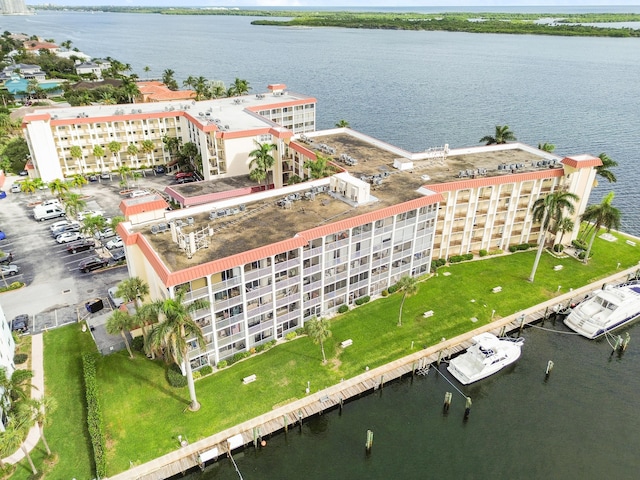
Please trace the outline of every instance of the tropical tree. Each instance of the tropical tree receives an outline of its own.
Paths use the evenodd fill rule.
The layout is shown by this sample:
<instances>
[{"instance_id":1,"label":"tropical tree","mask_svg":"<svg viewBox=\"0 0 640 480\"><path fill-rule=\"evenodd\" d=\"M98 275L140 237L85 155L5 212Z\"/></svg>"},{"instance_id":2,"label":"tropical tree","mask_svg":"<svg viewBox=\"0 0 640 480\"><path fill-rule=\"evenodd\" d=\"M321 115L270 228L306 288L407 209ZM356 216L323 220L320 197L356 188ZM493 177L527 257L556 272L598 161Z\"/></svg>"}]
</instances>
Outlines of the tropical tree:
<instances>
[{"instance_id":1,"label":"tropical tree","mask_svg":"<svg viewBox=\"0 0 640 480\"><path fill-rule=\"evenodd\" d=\"M118 172L121 178L121 183L124 182L124 186L129 189L128 178L131 174L131 168L125 165L121 165L118 170Z\"/></svg>"},{"instance_id":2,"label":"tropical tree","mask_svg":"<svg viewBox=\"0 0 640 480\"><path fill-rule=\"evenodd\" d=\"M150 166L151 165L155 162L155 160L153 156L153 152L155 151L155 145L153 141L148 139L147 140L143 140L141 144L141 149L143 153L147 156L147 162Z\"/></svg>"},{"instance_id":3,"label":"tropical tree","mask_svg":"<svg viewBox=\"0 0 640 480\"><path fill-rule=\"evenodd\" d=\"M504 144L510 141L515 141L516 139L514 133L510 130L508 125L501 126L496 124L494 136L487 135L481 138L478 142L486 142L486 145L499 144Z\"/></svg>"},{"instance_id":4,"label":"tropical tree","mask_svg":"<svg viewBox=\"0 0 640 480\"><path fill-rule=\"evenodd\" d=\"M328 319L322 318L319 319L314 316L305 323L305 330L315 345L320 344L323 358L323 365L327 362L324 349L324 342L333 335L330 329L330 323Z\"/></svg>"},{"instance_id":5,"label":"tropical tree","mask_svg":"<svg viewBox=\"0 0 640 480\"><path fill-rule=\"evenodd\" d=\"M256 141L255 142L257 148L249 153L249 158L253 159L248 166L252 169L249 176L253 180L259 183L268 178L268 173L273 167L275 163L275 159L270 153L277 148L275 144L267 143L262 144Z\"/></svg>"},{"instance_id":6,"label":"tropical tree","mask_svg":"<svg viewBox=\"0 0 640 480\"><path fill-rule=\"evenodd\" d=\"M541 222L541 228L537 251L532 271L528 280L533 283L541 255L544 248L546 235L555 221L556 222L564 217L564 213L573 214L575 210L574 202L578 201L579 197L572 193L564 191L555 191L537 199L532 206L533 222Z\"/></svg>"},{"instance_id":7,"label":"tropical tree","mask_svg":"<svg viewBox=\"0 0 640 480\"><path fill-rule=\"evenodd\" d=\"M69 185L66 181L59 179L55 179L48 184L48 185L52 195L56 195L60 201L64 195L69 189Z\"/></svg>"},{"instance_id":8,"label":"tropical tree","mask_svg":"<svg viewBox=\"0 0 640 480\"><path fill-rule=\"evenodd\" d=\"M137 155L139 151L138 147L134 144L129 144L127 147L127 153L136 166L138 165L138 159Z\"/></svg>"},{"instance_id":9,"label":"tropical tree","mask_svg":"<svg viewBox=\"0 0 640 480\"><path fill-rule=\"evenodd\" d=\"M182 141L180 137L173 137L165 136L163 138L163 142L167 151L168 151L172 159L178 156L180 151Z\"/></svg>"},{"instance_id":10,"label":"tropical tree","mask_svg":"<svg viewBox=\"0 0 640 480\"><path fill-rule=\"evenodd\" d=\"M210 98L210 93L208 82L206 78L202 76L197 77L199 78L194 79L194 83L195 82L193 86L196 93L196 100L200 100L204 98Z\"/></svg>"},{"instance_id":11,"label":"tropical tree","mask_svg":"<svg viewBox=\"0 0 640 480\"><path fill-rule=\"evenodd\" d=\"M316 160L308 160L304 162L304 168L308 169L310 173L311 178L318 179L326 177L330 175L334 172L334 168L329 164L329 158L318 153L316 155Z\"/></svg>"},{"instance_id":12,"label":"tropical tree","mask_svg":"<svg viewBox=\"0 0 640 480\"><path fill-rule=\"evenodd\" d=\"M399 313L398 326L402 326L402 313L405 300L408 296L412 296L417 293L418 289L418 284L416 278L408 275L404 275L406 276L401 277L397 283L398 291L403 291L403 296L401 304Z\"/></svg>"},{"instance_id":13,"label":"tropical tree","mask_svg":"<svg viewBox=\"0 0 640 480\"><path fill-rule=\"evenodd\" d=\"M125 79L125 80L121 88L124 93L129 101L129 103L135 103L135 99L141 93L138 86L133 80L129 79Z\"/></svg>"},{"instance_id":14,"label":"tropical tree","mask_svg":"<svg viewBox=\"0 0 640 480\"><path fill-rule=\"evenodd\" d=\"M562 244L563 237L566 232L572 232L575 227L575 223L571 218L567 217L563 217L557 222L555 227L556 233L561 232L560 237L557 243Z\"/></svg>"},{"instance_id":15,"label":"tropical tree","mask_svg":"<svg viewBox=\"0 0 640 480\"><path fill-rule=\"evenodd\" d=\"M111 152L112 156L112 157L117 159L117 163L121 165L120 152L122 148L122 146L120 142L115 141L111 141L108 145L107 147L110 152Z\"/></svg>"},{"instance_id":16,"label":"tropical tree","mask_svg":"<svg viewBox=\"0 0 640 480\"><path fill-rule=\"evenodd\" d=\"M80 194L73 192L67 192L64 197L64 209L67 216L75 218L79 212L83 210L86 206L86 202L82 198Z\"/></svg>"},{"instance_id":17,"label":"tropical tree","mask_svg":"<svg viewBox=\"0 0 640 480\"><path fill-rule=\"evenodd\" d=\"M175 73L176 72L171 69L165 69L163 72L162 77L162 81L169 89L174 91L178 90L178 84L174 77Z\"/></svg>"},{"instance_id":18,"label":"tropical tree","mask_svg":"<svg viewBox=\"0 0 640 480\"><path fill-rule=\"evenodd\" d=\"M42 439L48 455L52 454L44 433L44 427L50 423L50 418L48 415L54 412L57 407L57 401L52 397L43 397L38 399L32 399L30 402L30 407L32 411L32 418L37 424L40 432L40 436Z\"/></svg>"},{"instance_id":19,"label":"tropical tree","mask_svg":"<svg viewBox=\"0 0 640 480\"><path fill-rule=\"evenodd\" d=\"M151 69L149 66L145 66L143 69L146 75L147 80L149 77L149 73Z\"/></svg>"},{"instance_id":20,"label":"tropical tree","mask_svg":"<svg viewBox=\"0 0 640 480\"><path fill-rule=\"evenodd\" d=\"M88 184L87 180L83 175L79 174L75 174L71 179L69 183L73 187L81 188L82 186Z\"/></svg>"},{"instance_id":21,"label":"tropical tree","mask_svg":"<svg viewBox=\"0 0 640 480\"><path fill-rule=\"evenodd\" d=\"M236 77L233 83L233 89L235 96L241 96L247 94L248 94L251 89L247 80L241 79L237 77Z\"/></svg>"},{"instance_id":22,"label":"tropical tree","mask_svg":"<svg viewBox=\"0 0 640 480\"><path fill-rule=\"evenodd\" d=\"M599 154L599 158L602 160L602 165L595 168L596 170L596 174L601 177L608 181L610 183L614 183L618 181L615 175L610 169L614 167L618 166L618 163L612 159L604 152Z\"/></svg>"},{"instance_id":23,"label":"tropical tree","mask_svg":"<svg viewBox=\"0 0 640 480\"><path fill-rule=\"evenodd\" d=\"M71 156L76 162L76 163L79 167L81 172L83 171L82 161L83 155L82 149L80 146L74 145L75 146L71 146L69 151Z\"/></svg>"},{"instance_id":24,"label":"tropical tree","mask_svg":"<svg viewBox=\"0 0 640 480\"><path fill-rule=\"evenodd\" d=\"M28 450L24 441L28 427L28 423L29 417L27 412L23 412L19 419L2 433L2 450L7 452L19 447L23 452L28 461L34 477L38 472Z\"/></svg>"},{"instance_id":25,"label":"tropical tree","mask_svg":"<svg viewBox=\"0 0 640 480\"><path fill-rule=\"evenodd\" d=\"M149 336L150 349L157 351L163 349L168 357L179 366L183 365L186 375L191 402L189 407L191 411L197 411L200 407L196 395L190 360L188 355L190 342L195 342L196 346L204 345L205 343L201 329L191 316L194 312L208 306L208 301L198 299L188 304L184 304L184 292L179 290L174 297L150 303L149 312L157 322L154 326Z\"/></svg>"},{"instance_id":26,"label":"tropical tree","mask_svg":"<svg viewBox=\"0 0 640 480\"><path fill-rule=\"evenodd\" d=\"M350 128L350 126L349 122L343 119L340 119L335 125L335 127L340 128Z\"/></svg>"},{"instance_id":27,"label":"tropical tree","mask_svg":"<svg viewBox=\"0 0 640 480\"><path fill-rule=\"evenodd\" d=\"M32 179L26 179L20 183L20 190L24 193L33 194L37 191L37 186L36 182Z\"/></svg>"},{"instance_id":28,"label":"tropical tree","mask_svg":"<svg viewBox=\"0 0 640 480\"><path fill-rule=\"evenodd\" d=\"M584 263L588 262L593 243L601 227L604 227L608 233L612 229L619 229L620 226L621 214L620 210L612 205L614 195L614 191L608 193L598 205L591 205L587 207L581 217L581 220L592 224L591 228L593 232L584 258Z\"/></svg>"},{"instance_id":29,"label":"tropical tree","mask_svg":"<svg viewBox=\"0 0 640 480\"><path fill-rule=\"evenodd\" d=\"M539 150L551 153L552 152L555 150L555 146L556 145L545 142L546 143L540 143L538 144L538 148Z\"/></svg>"},{"instance_id":30,"label":"tropical tree","mask_svg":"<svg viewBox=\"0 0 640 480\"><path fill-rule=\"evenodd\" d=\"M147 283L139 277L135 276L122 281L117 285L116 297L124 299L127 302L135 302L136 309L142 305L142 298L149 294L149 287Z\"/></svg>"},{"instance_id":31,"label":"tropical tree","mask_svg":"<svg viewBox=\"0 0 640 480\"><path fill-rule=\"evenodd\" d=\"M126 347L131 359L135 358L134 356L127 337L127 333L131 328L134 322L132 316L128 312L117 309L110 316L107 320L106 327L107 334L115 335L120 334L124 340Z\"/></svg>"},{"instance_id":32,"label":"tropical tree","mask_svg":"<svg viewBox=\"0 0 640 480\"><path fill-rule=\"evenodd\" d=\"M225 96L225 89L224 85L219 83L215 83L215 85L212 81L212 85L210 87L210 91L209 91L211 98L221 98Z\"/></svg>"},{"instance_id":33,"label":"tropical tree","mask_svg":"<svg viewBox=\"0 0 640 480\"><path fill-rule=\"evenodd\" d=\"M104 169L104 158L105 152L104 148L100 145L95 145L93 148L93 154L97 161L96 163L100 166L101 169Z\"/></svg>"},{"instance_id":34,"label":"tropical tree","mask_svg":"<svg viewBox=\"0 0 640 480\"><path fill-rule=\"evenodd\" d=\"M113 230L116 231L119 224L125 221L125 218L122 216L115 216L111 218L111 220L110 225Z\"/></svg>"},{"instance_id":35,"label":"tropical tree","mask_svg":"<svg viewBox=\"0 0 640 480\"><path fill-rule=\"evenodd\" d=\"M186 87L188 87L192 89L194 88L196 83L196 79L194 76L190 75L183 81L183 86Z\"/></svg>"},{"instance_id":36,"label":"tropical tree","mask_svg":"<svg viewBox=\"0 0 640 480\"><path fill-rule=\"evenodd\" d=\"M0 404L4 405L19 401L24 401L28 399L29 395L29 388L33 374L32 370L18 369L14 370L10 376L7 376L5 367L0 367Z\"/></svg>"},{"instance_id":37,"label":"tropical tree","mask_svg":"<svg viewBox=\"0 0 640 480\"><path fill-rule=\"evenodd\" d=\"M99 232L104 230L107 226L106 220L103 216L99 215L89 215L84 218L80 227L81 232L88 235L96 237Z\"/></svg>"}]
</instances>

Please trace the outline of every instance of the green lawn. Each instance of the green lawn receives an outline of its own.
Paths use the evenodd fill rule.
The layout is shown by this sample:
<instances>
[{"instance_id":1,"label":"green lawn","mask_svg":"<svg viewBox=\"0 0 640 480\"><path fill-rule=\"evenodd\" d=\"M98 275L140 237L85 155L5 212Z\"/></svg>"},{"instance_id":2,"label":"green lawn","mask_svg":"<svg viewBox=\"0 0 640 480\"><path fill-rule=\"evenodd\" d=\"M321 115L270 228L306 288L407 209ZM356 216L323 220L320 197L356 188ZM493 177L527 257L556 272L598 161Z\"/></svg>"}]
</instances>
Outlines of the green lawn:
<instances>
[{"instance_id":1,"label":"green lawn","mask_svg":"<svg viewBox=\"0 0 640 480\"><path fill-rule=\"evenodd\" d=\"M366 366L373 368L422 348L488 323L493 309L496 318L509 315L558 295L558 285L562 294L615 272L619 261L621 270L636 265L640 259L640 248L627 245L622 239L614 244L597 239L593 248L594 255L588 266L572 258L556 259L546 252L542 257L534 285L527 282L535 255L532 251L449 266L440 269L438 275L421 282L419 292L405 301L402 327L396 326L401 298L399 293L364 305L332 320L333 337L326 342L325 349L329 362L323 367L320 348L305 337L281 345L196 382L196 389L202 408L196 413L185 411L189 401L187 389L173 389L165 382L163 362L149 360L139 354L131 361L125 352L103 357L98 363L98 377L109 452L109 475L128 468L132 464L143 463L176 448L178 435L184 435L192 442L270 410L275 406L304 396L308 380L313 392L363 372ZM48 429L48 440L60 458L53 474L55 478L91 478L90 448L84 424L85 417L79 352L94 350L88 331L82 334L78 324L49 332L45 334L45 368L48 393L56 397L61 406L53 415L54 425ZM259 381L243 386L241 378L256 373ZM343 351L335 347L349 337L354 345ZM14 478L23 479L28 477L24 461ZM35 457L38 463L42 462L42 450L39 446ZM432 309L435 315L424 320L422 313ZM503 292L494 295L490 290L498 284ZM553 271L553 265L564 265L561 271ZM471 316L479 320L471 323Z\"/></svg>"}]
</instances>

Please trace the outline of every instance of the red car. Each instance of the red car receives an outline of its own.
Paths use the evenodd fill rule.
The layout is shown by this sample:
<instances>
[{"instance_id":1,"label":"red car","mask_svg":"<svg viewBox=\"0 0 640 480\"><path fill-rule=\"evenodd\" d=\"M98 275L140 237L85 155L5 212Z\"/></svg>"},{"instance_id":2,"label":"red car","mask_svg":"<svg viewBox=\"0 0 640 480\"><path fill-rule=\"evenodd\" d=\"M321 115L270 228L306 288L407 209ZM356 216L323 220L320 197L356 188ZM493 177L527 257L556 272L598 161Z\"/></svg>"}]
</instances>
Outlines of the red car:
<instances>
[{"instance_id":1,"label":"red car","mask_svg":"<svg viewBox=\"0 0 640 480\"><path fill-rule=\"evenodd\" d=\"M193 177L194 174L191 172L180 172L175 175L175 179L178 180L184 178L189 178Z\"/></svg>"}]
</instances>

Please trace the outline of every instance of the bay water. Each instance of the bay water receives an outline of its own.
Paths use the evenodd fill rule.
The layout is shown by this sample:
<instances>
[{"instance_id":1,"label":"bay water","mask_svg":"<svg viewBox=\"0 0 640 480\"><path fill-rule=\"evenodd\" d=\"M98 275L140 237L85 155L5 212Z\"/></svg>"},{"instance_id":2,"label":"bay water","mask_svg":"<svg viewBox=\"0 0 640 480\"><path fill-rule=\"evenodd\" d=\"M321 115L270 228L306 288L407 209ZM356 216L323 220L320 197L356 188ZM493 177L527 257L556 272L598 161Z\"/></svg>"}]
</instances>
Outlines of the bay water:
<instances>
[{"instance_id":1,"label":"bay water","mask_svg":"<svg viewBox=\"0 0 640 480\"><path fill-rule=\"evenodd\" d=\"M619 181L612 185L601 180L590 199L595 203L611 190L617 194L613 203L623 211L623 231L640 236L638 145L640 138L640 39L580 38L428 32L302 28L298 29L250 26L250 17L176 16L72 12L41 12L31 17L0 17L3 30L34 34L60 42L69 40L82 51L96 57L111 56L131 65L140 78L161 76L164 69L172 69L180 82L190 75L231 83L236 76L248 80L254 92L265 92L267 83L285 83L289 90L317 97L318 129L329 128L343 118L355 129L413 152L447 143L451 148L476 145L482 136L493 133L496 124L508 124L520 141L528 144L553 143L559 155L605 152L620 164L614 171ZM611 356L608 342L591 342L575 336L528 328L523 353L517 365L462 391L474 399L470 419L463 423L464 400L456 392L449 415L442 415L442 397L453 388L436 372L386 385L383 390L345 405L343 413L329 412L286 434L273 436L264 449L248 448L235 457L243 478L365 478L369 479L468 478L636 478L640 461L636 459L640 446L638 406L640 350L635 339L624 356ZM204 473L196 472L192 478L223 479L239 478L231 462L218 461ZM372 454L364 455L365 430L375 431ZM556 365L548 381L543 380L548 359ZM628 329L634 339L640 332L640 326ZM567 332L560 324L552 328Z\"/></svg>"}]
</instances>

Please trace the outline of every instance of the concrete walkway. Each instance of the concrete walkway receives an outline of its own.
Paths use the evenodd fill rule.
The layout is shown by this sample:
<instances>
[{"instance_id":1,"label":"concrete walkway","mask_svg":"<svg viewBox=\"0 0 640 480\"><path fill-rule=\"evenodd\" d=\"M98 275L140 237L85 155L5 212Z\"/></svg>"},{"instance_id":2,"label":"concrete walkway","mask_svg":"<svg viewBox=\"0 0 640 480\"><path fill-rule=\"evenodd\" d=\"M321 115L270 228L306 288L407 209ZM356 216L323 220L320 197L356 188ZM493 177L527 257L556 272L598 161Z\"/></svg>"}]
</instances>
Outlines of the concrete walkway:
<instances>
[{"instance_id":1,"label":"concrete walkway","mask_svg":"<svg viewBox=\"0 0 640 480\"><path fill-rule=\"evenodd\" d=\"M33 372L31 398L36 399L40 399L44 394L44 381L43 358L43 335L41 333L32 336L31 367ZM40 439L39 427L35 423L30 429L24 444L29 452L33 451ZM3 462L10 464L15 464L22 460L25 456L21 447L15 453L3 459Z\"/></svg>"}]
</instances>

